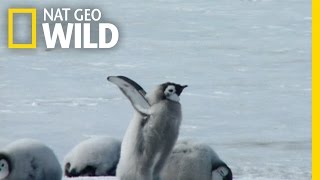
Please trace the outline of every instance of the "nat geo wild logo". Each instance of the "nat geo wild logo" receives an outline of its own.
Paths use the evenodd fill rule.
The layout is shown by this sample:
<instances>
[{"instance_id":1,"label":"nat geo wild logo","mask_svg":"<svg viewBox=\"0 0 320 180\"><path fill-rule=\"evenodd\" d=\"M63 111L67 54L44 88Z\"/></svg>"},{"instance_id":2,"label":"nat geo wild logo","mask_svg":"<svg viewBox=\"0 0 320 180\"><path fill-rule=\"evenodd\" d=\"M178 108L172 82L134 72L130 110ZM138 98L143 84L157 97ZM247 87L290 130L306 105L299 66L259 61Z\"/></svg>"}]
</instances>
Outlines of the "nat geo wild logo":
<instances>
[{"instance_id":1,"label":"nat geo wild logo","mask_svg":"<svg viewBox=\"0 0 320 180\"><path fill-rule=\"evenodd\" d=\"M37 8L8 8L8 48L20 48L25 49L37 47L37 36L40 36L37 32L37 21L42 16L41 22L43 36L39 37L44 38L47 49L57 48L57 44L60 44L61 48L88 48L92 49L103 48L112 48L117 44L119 37L119 33L118 29L114 24L108 23L101 23L102 12L98 9L92 9L52 8L44 8L41 14L37 16ZM16 15L21 16L26 15L31 13L31 43L14 43L14 35L19 29L15 29L14 21ZM97 36L95 43L91 38L91 34Z\"/></svg>"}]
</instances>

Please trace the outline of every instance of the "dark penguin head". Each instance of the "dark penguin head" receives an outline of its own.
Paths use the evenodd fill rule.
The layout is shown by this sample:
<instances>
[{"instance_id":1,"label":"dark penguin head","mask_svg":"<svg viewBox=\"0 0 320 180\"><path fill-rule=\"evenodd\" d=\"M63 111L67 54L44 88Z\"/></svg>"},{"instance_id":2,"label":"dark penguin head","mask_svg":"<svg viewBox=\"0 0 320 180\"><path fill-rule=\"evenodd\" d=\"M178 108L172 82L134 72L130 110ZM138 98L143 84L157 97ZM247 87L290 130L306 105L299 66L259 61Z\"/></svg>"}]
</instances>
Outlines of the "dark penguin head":
<instances>
[{"instance_id":1,"label":"dark penguin head","mask_svg":"<svg viewBox=\"0 0 320 180\"><path fill-rule=\"evenodd\" d=\"M166 82L168 83L161 84L159 87L159 91L157 92L163 95L161 95L162 99L167 99L175 102L179 102L180 100L179 96L180 96L184 88L188 87L187 85L183 85L177 84L171 82Z\"/></svg>"},{"instance_id":2,"label":"dark penguin head","mask_svg":"<svg viewBox=\"0 0 320 180\"><path fill-rule=\"evenodd\" d=\"M232 172L230 168L224 163L221 163L223 164L213 166L212 173L212 179L215 180L232 180L233 178Z\"/></svg>"},{"instance_id":3,"label":"dark penguin head","mask_svg":"<svg viewBox=\"0 0 320 180\"><path fill-rule=\"evenodd\" d=\"M95 174L96 168L92 166L89 166L89 165L85 167L85 168L81 170L77 170L76 168L71 168L71 164L68 162L67 164L66 162L65 169L65 174L67 177L71 177L88 176L95 176Z\"/></svg>"},{"instance_id":4,"label":"dark penguin head","mask_svg":"<svg viewBox=\"0 0 320 180\"><path fill-rule=\"evenodd\" d=\"M65 175L68 177L72 177L89 176L99 176L96 173L96 167L89 165L87 165L84 169L80 170L74 169L76 168L71 168L71 165L68 161L65 166ZM116 164L104 173L103 176L115 176L116 168L117 164Z\"/></svg>"},{"instance_id":5,"label":"dark penguin head","mask_svg":"<svg viewBox=\"0 0 320 180\"><path fill-rule=\"evenodd\" d=\"M9 176L11 172L12 166L11 167L11 162L8 155L1 153L0 154L0 180L2 180Z\"/></svg>"}]
</instances>

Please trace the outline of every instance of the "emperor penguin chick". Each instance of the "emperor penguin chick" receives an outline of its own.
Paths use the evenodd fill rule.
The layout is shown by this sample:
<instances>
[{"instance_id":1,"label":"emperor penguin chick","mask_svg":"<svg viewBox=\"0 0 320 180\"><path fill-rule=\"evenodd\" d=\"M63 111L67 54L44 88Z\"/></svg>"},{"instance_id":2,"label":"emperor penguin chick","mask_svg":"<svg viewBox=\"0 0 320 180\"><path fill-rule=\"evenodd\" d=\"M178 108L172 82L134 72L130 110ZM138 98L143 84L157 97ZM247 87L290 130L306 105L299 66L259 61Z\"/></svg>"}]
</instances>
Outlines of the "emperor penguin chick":
<instances>
[{"instance_id":1,"label":"emperor penguin chick","mask_svg":"<svg viewBox=\"0 0 320 180\"><path fill-rule=\"evenodd\" d=\"M120 159L116 173L120 180L155 180L160 179L160 173L177 139L179 133L179 129L182 118L181 106L179 102L180 98L179 97L186 85L184 86L169 82L157 86L153 92L147 95L145 91L139 85L129 78L121 76L112 76L107 79L117 85L120 89L128 98L132 104L135 110L133 119L131 121L123 139L121 150Z\"/></svg>"},{"instance_id":2,"label":"emperor penguin chick","mask_svg":"<svg viewBox=\"0 0 320 180\"><path fill-rule=\"evenodd\" d=\"M161 179L164 180L232 180L232 171L228 166L209 145L190 141L181 141L176 143L161 173Z\"/></svg>"},{"instance_id":3,"label":"emperor penguin chick","mask_svg":"<svg viewBox=\"0 0 320 180\"><path fill-rule=\"evenodd\" d=\"M80 143L71 150L66 156L64 162L64 170L67 177L92 176L115 176L116 167L119 160L121 142L118 140L110 137L104 136L99 137L94 137L86 140Z\"/></svg>"},{"instance_id":4,"label":"emperor penguin chick","mask_svg":"<svg viewBox=\"0 0 320 180\"><path fill-rule=\"evenodd\" d=\"M17 141L13 142L2 149L0 153L0 180L61 180L62 176L62 170L59 163L57 158L54 153L50 148L43 144L35 140L29 139L22 139Z\"/></svg>"}]
</instances>

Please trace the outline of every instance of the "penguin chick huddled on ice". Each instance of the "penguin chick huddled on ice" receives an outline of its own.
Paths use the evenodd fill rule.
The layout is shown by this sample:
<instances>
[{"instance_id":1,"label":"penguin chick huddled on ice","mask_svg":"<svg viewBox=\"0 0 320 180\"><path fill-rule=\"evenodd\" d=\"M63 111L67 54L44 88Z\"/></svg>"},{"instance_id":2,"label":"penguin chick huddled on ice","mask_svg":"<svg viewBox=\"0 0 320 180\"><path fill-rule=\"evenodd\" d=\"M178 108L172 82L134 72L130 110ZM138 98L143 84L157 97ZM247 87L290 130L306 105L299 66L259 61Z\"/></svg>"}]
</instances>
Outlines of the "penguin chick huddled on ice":
<instances>
[{"instance_id":1,"label":"penguin chick huddled on ice","mask_svg":"<svg viewBox=\"0 0 320 180\"><path fill-rule=\"evenodd\" d=\"M123 140L121 148L120 160L117 169L117 176L122 180L156 180L160 179L160 173L177 139L179 133L179 129L182 118L181 106L179 102L180 98L179 97L186 86L181 85L169 82L158 85L153 92L147 95L141 86L129 78L122 76L109 76L108 80L117 85L120 89L128 98L132 104L135 110L134 116L128 127Z\"/></svg>"},{"instance_id":2,"label":"penguin chick huddled on ice","mask_svg":"<svg viewBox=\"0 0 320 180\"><path fill-rule=\"evenodd\" d=\"M62 176L62 171L59 163L54 153L50 148L43 144L35 140L27 139L23 139L14 142L8 145L0 150L0 180L61 180Z\"/></svg>"},{"instance_id":3,"label":"penguin chick huddled on ice","mask_svg":"<svg viewBox=\"0 0 320 180\"><path fill-rule=\"evenodd\" d=\"M220 159L216 152L209 146L205 144L199 143L195 143L188 141L183 141L177 143L172 151L164 168L161 173L161 179L164 180L232 180L232 172L230 168Z\"/></svg>"},{"instance_id":4,"label":"penguin chick huddled on ice","mask_svg":"<svg viewBox=\"0 0 320 180\"><path fill-rule=\"evenodd\" d=\"M66 177L90 176L115 176L116 168L119 160L121 143L119 140L109 137L95 137L84 141L79 144L72 149L66 156L64 162L64 169Z\"/></svg>"}]
</instances>

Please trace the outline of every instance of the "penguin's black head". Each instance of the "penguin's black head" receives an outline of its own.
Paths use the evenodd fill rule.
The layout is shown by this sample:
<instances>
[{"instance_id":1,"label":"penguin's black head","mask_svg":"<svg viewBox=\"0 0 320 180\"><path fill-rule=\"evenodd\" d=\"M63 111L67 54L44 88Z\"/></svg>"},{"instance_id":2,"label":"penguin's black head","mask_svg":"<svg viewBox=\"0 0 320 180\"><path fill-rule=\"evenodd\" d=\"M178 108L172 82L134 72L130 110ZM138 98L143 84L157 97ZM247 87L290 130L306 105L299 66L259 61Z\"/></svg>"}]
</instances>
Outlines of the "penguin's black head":
<instances>
[{"instance_id":1,"label":"penguin's black head","mask_svg":"<svg viewBox=\"0 0 320 180\"><path fill-rule=\"evenodd\" d=\"M233 175L231 169L225 164L223 164L219 166L213 167L212 174L212 179L217 180L215 179L220 180L231 180L233 179Z\"/></svg>"},{"instance_id":2,"label":"penguin's black head","mask_svg":"<svg viewBox=\"0 0 320 180\"><path fill-rule=\"evenodd\" d=\"M6 178L10 175L11 171L12 168L10 159L8 155L3 153L0 153L0 180L6 179Z\"/></svg>"},{"instance_id":3,"label":"penguin's black head","mask_svg":"<svg viewBox=\"0 0 320 180\"><path fill-rule=\"evenodd\" d=\"M179 97L182 92L184 88L188 87L187 85L183 85L177 84L170 82L166 82L168 83L165 83L161 85L163 89L164 98L167 99L174 101L179 102L180 98Z\"/></svg>"},{"instance_id":4,"label":"penguin's black head","mask_svg":"<svg viewBox=\"0 0 320 180\"><path fill-rule=\"evenodd\" d=\"M75 168L71 168L71 164L68 162L67 164L66 162L65 169L65 175L68 177L72 177L89 176L96 176L96 167L89 165L88 165L83 169L79 171Z\"/></svg>"}]
</instances>

